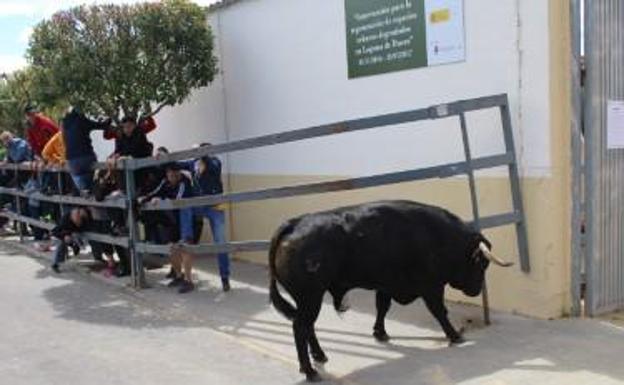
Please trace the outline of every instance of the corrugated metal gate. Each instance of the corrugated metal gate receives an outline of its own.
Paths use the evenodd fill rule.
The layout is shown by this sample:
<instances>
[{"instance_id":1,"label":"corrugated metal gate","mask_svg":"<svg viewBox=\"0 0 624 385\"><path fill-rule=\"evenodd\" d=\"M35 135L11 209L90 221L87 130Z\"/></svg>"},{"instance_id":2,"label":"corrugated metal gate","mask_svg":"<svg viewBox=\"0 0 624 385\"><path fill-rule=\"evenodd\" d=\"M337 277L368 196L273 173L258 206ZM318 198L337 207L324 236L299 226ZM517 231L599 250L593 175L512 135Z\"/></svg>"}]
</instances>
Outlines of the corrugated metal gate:
<instances>
[{"instance_id":1,"label":"corrugated metal gate","mask_svg":"<svg viewBox=\"0 0 624 385\"><path fill-rule=\"evenodd\" d=\"M599 1L585 1L585 51L587 71L584 106L585 140L586 246L585 268L587 289L585 300L586 313L591 316L619 309L624 307L624 149L608 148L607 141L608 126L607 121L609 100L624 100L624 0L601 0Z\"/></svg>"}]
</instances>

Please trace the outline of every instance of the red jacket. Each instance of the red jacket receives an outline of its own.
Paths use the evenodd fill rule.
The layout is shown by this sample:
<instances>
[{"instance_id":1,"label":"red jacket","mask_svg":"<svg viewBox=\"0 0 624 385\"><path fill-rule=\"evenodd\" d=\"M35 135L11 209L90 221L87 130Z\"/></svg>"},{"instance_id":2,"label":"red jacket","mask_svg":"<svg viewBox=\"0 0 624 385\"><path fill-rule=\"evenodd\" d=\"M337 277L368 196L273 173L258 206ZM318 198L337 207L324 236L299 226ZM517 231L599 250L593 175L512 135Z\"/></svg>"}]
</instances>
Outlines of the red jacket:
<instances>
[{"instance_id":1,"label":"red jacket","mask_svg":"<svg viewBox=\"0 0 624 385\"><path fill-rule=\"evenodd\" d=\"M45 146L52 137L59 131L59 127L49 118L41 114L35 114L34 123L27 131L27 140L31 147L35 155L40 156Z\"/></svg>"},{"instance_id":2,"label":"red jacket","mask_svg":"<svg viewBox=\"0 0 624 385\"><path fill-rule=\"evenodd\" d=\"M149 133L156 129L157 127L155 120L151 116L147 118L140 120L137 127L145 134ZM119 139L119 130L104 130L103 135L104 139L107 140Z\"/></svg>"}]
</instances>

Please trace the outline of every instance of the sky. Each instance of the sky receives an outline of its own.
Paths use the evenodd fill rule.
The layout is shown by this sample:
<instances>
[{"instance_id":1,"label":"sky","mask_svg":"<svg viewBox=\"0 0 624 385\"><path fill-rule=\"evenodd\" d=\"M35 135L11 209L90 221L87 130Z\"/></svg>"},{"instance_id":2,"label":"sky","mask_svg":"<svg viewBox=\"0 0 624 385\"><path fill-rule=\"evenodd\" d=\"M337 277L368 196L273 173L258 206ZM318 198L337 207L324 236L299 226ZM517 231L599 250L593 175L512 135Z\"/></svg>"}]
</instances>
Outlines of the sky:
<instances>
[{"instance_id":1,"label":"sky","mask_svg":"<svg viewBox=\"0 0 624 385\"><path fill-rule=\"evenodd\" d=\"M11 72L26 66L24 55L28 44L28 40L34 26L40 21L50 16L59 10L82 4L110 3L121 4L128 4L140 2L146 0L0 0L0 73ZM218 1L217 0L192 0L203 7Z\"/></svg>"}]
</instances>

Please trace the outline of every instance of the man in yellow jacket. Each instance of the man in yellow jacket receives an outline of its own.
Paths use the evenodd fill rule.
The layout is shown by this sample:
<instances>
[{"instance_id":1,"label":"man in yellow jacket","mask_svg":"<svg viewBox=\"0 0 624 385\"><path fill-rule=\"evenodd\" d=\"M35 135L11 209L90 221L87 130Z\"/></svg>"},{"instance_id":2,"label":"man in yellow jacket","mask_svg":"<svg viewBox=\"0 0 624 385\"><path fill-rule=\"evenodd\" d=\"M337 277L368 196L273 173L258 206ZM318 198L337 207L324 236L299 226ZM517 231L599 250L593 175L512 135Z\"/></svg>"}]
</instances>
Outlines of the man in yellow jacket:
<instances>
[{"instance_id":1,"label":"man in yellow jacket","mask_svg":"<svg viewBox=\"0 0 624 385\"><path fill-rule=\"evenodd\" d=\"M62 131L60 131L53 136L44 147L42 151L42 158L50 165L62 165L65 163L66 159L65 145Z\"/></svg>"}]
</instances>

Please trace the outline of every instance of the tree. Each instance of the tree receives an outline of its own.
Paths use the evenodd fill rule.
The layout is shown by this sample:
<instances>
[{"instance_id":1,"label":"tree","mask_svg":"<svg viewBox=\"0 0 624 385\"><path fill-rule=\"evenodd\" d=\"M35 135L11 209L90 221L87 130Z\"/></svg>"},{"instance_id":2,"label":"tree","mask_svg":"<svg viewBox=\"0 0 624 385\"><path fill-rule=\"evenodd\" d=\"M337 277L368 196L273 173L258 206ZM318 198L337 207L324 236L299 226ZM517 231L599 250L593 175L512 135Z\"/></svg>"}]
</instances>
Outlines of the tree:
<instances>
[{"instance_id":1,"label":"tree","mask_svg":"<svg viewBox=\"0 0 624 385\"><path fill-rule=\"evenodd\" d=\"M182 103L194 89L209 85L217 72L217 61L213 54L213 36L202 8L186 0L165 0L160 3L150 3L131 5L105 5L82 6L59 12L36 26L29 44L28 56L38 79L47 81L58 97L62 97L88 114L109 116L114 122L119 122L122 116L144 117L155 115L164 107Z\"/></svg>"},{"instance_id":2,"label":"tree","mask_svg":"<svg viewBox=\"0 0 624 385\"><path fill-rule=\"evenodd\" d=\"M25 124L24 109L27 105L32 105L38 108L48 116L58 121L64 111L68 106L67 102L62 99L46 81L46 79L39 79L31 68L27 68L8 74L0 74L0 131L4 130L8 130L22 137Z\"/></svg>"}]
</instances>

